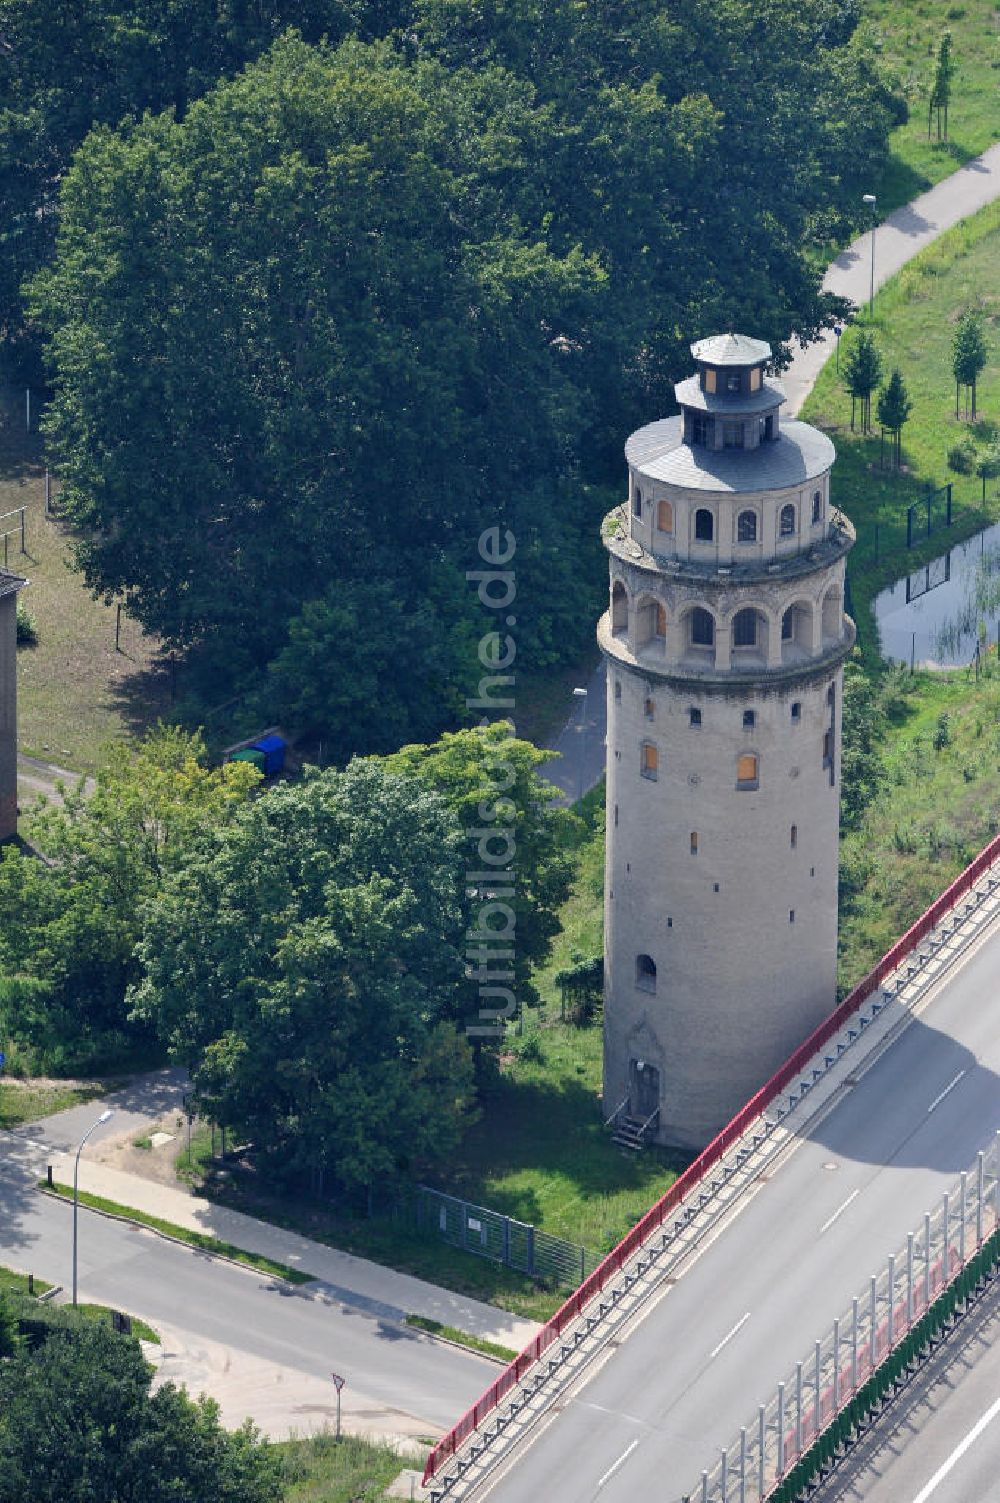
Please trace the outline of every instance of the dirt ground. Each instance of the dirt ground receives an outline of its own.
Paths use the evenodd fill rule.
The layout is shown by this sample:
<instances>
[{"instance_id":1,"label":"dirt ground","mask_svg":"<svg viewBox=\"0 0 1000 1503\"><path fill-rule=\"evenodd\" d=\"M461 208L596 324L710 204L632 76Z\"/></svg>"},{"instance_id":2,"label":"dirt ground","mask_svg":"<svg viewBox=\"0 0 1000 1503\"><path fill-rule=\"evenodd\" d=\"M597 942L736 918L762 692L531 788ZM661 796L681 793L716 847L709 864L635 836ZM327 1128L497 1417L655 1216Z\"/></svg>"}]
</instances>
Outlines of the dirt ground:
<instances>
[{"instance_id":1,"label":"dirt ground","mask_svg":"<svg viewBox=\"0 0 1000 1503\"><path fill-rule=\"evenodd\" d=\"M118 1135L112 1134L100 1140L90 1151L91 1158L112 1168L179 1189L190 1188L177 1177L176 1164L178 1157L187 1151L187 1118L181 1113L173 1112L149 1126L148 1130L140 1135L133 1130ZM137 1137L143 1142L156 1139L158 1133L167 1136L170 1141L153 1143L151 1147L137 1147Z\"/></svg>"}]
</instances>

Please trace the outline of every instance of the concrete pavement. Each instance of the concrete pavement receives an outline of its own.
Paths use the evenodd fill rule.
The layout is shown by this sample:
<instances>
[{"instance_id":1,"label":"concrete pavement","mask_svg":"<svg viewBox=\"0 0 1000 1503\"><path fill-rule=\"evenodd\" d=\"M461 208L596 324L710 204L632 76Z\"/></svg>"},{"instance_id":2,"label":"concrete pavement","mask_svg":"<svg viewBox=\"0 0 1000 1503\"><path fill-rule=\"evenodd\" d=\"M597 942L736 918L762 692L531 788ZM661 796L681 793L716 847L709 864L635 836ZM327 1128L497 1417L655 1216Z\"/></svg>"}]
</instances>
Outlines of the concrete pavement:
<instances>
[{"instance_id":1,"label":"concrete pavement","mask_svg":"<svg viewBox=\"0 0 1000 1503\"><path fill-rule=\"evenodd\" d=\"M832 1108L807 1130L785 1163L758 1184L725 1234L696 1250L693 1259L615 1344L503 1470L475 1494L500 1503L520 1503L525 1497L627 1503L644 1496L672 1503L691 1487L783 1378L895 1248L902 1230L915 1225L1000 1125L1000 1039L988 1000L997 997L1000 968L1000 922L985 941L935 994L898 1040L864 1073L856 1066ZM961 1070L962 1080L935 1106L936 1098Z\"/></svg>"},{"instance_id":2,"label":"concrete pavement","mask_svg":"<svg viewBox=\"0 0 1000 1503\"><path fill-rule=\"evenodd\" d=\"M1000 1283L995 1283L989 1293L943 1341L925 1362L904 1393L874 1423L834 1474L811 1494L813 1503L977 1503L1000 1500Z\"/></svg>"},{"instance_id":3,"label":"concrete pavement","mask_svg":"<svg viewBox=\"0 0 1000 1503\"><path fill-rule=\"evenodd\" d=\"M75 1151L83 1136L108 1106L114 1111L113 1119L94 1133L80 1161L80 1189L265 1256L315 1276L335 1300L383 1318L401 1320L409 1313L423 1316L517 1349L534 1337L538 1323L523 1320L486 1303L457 1294L372 1261L339 1250L197 1196L178 1185L174 1187L109 1167L91 1157L103 1139L139 1134L171 1113L182 1111L187 1082L185 1071L169 1068L150 1073L100 1099L56 1114L1 1136L36 1148L52 1166L57 1182L72 1184Z\"/></svg>"}]
</instances>

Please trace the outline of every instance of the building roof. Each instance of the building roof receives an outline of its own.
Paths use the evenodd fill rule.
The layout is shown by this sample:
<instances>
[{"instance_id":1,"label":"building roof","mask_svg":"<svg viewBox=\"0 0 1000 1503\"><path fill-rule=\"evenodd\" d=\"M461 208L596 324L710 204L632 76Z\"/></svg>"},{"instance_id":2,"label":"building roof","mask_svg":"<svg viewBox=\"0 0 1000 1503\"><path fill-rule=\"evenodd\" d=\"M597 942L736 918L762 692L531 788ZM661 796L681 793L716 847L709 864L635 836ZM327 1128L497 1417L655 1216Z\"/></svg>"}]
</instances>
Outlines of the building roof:
<instances>
[{"instance_id":1,"label":"building roof","mask_svg":"<svg viewBox=\"0 0 1000 1503\"><path fill-rule=\"evenodd\" d=\"M697 341L690 346L691 352L696 360L714 366L748 366L770 360L772 353L770 345L766 342L730 332L726 334L713 336Z\"/></svg>"},{"instance_id":2,"label":"building roof","mask_svg":"<svg viewBox=\"0 0 1000 1503\"><path fill-rule=\"evenodd\" d=\"M835 458L834 444L825 434L805 422L789 421L782 424L779 438L749 450L725 449L717 451L683 442L683 418L676 416L648 424L631 435L625 449L627 462L645 477L686 489L737 494L789 488L816 478L830 470Z\"/></svg>"},{"instance_id":3,"label":"building roof","mask_svg":"<svg viewBox=\"0 0 1000 1503\"><path fill-rule=\"evenodd\" d=\"M759 390L753 393L708 393L701 389L700 378L696 375L676 384L674 388L675 397L679 405L694 410L710 413L728 414L734 417L744 414L750 415L779 407L786 399L782 383L772 379L764 382Z\"/></svg>"},{"instance_id":4,"label":"building roof","mask_svg":"<svg viewBox=\"0 0 1000 1503\"><path fill-rule=\"evenodd\" d=\"M28 580L0 567L0 598L17 592L28 584Z\"/></svg>"}]
</instances>

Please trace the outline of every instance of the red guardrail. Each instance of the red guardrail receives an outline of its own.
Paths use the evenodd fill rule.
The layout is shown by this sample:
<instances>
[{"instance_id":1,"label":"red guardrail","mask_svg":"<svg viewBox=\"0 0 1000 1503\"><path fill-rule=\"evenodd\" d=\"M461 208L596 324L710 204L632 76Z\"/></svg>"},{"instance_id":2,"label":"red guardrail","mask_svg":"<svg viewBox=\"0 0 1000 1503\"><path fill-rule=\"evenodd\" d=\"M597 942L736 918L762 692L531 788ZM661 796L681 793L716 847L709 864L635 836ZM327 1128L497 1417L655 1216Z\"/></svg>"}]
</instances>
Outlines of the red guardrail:
<instances>
[{"instance_id":1,"label":"red guardrail","mask_svg":"<svg viewBox=\"0 0 1000 1503\"><path fill-rule=\"evenodd\" d=\"M594 1296L600 1293L646 1240L784 1088L884 980L1000 856L1000 834L991 841L803 1043L702 1152L556 1312L531 1341L431 1451L422 1478L425 1485L561 1335Z\"/></svg>"}]
</instances>

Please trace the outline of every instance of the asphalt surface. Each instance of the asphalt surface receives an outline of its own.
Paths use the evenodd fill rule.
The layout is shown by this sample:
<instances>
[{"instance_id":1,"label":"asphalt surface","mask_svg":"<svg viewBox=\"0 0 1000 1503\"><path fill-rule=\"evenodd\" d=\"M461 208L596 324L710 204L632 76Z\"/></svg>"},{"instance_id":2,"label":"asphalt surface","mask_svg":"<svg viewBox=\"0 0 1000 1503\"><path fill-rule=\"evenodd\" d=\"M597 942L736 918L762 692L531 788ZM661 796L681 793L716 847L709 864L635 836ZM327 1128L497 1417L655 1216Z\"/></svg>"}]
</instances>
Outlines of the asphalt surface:
<instances>
[{"instance_id":1,"label":"asphalt surface","mask_svg":"<svg viewBox=\"0 0 1000 1503\"><path fill-rule=\"evenodd\" d=\"M1000 1496L1000 1279L922 1365L903 1393L888 1407L826 1481L812 1494L812 1503L946 1503L994 1503Z\"/></svg>"},{"instance_id":2,"label":"asphalt surface","mask_svg":"<svg viewBox=\"0 0 1000 1503\"><path fill-rule=\"evenodd\" d=\"M1000 1036L993 1013L1000 990L1000 924L921 1014L797 1146L785 1163L761 1186L723 1236L712 1242L616 1348L520 1451L509 1467L479 1493L495 1503L523 1503L524 1498L632 1503L641 1497L671 1503L692 1488L782 1380L875 1273L1000 1126ZM961 1078L935 1106L935 1101L961 1071Z\"/></svg>"},{"instance_id":3,"label":"asphalt surface","mask_svg":"<svg viewBox=\"0 0 1000 1503\"><path fill-rule=\"evenodd\" d=\"M396 1411L422 1423L430 1434L445 1427L478 1396L498 1370L494 1363L425 1337L405 1326L338 1302L321 1289L300 1286L291 1291L282 1283L164 1240L154 1233L80 1209L78 1271L80 1297L129 1311L145 1319L327 1381L331 1370L339 1371L377 1407ZM71 1287L71 1205L40 1194L36 1188L52 1148L74 1148L101 1111L102 1103L92 1103L0 1137L0 1263ZM165 1072L159 1084L145 1085L132 1102L127 1092L115 1098L116 1117L92 1136L142 1125L180 1100L184 1082L178 1072Z\"/></svg>"}]
</instances>

